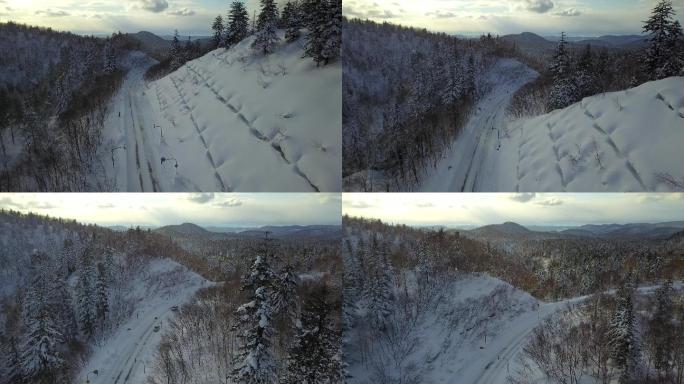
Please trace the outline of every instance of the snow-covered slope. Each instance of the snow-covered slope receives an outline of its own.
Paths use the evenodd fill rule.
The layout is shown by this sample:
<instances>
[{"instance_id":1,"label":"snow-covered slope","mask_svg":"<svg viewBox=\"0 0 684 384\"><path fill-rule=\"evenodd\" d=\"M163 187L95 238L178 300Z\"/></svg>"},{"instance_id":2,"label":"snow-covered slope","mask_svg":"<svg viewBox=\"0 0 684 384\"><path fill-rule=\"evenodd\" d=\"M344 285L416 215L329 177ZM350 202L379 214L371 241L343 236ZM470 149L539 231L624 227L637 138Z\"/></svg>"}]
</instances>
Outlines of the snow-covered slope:
<instances>
[{"instance_id":1,"label":"snow-covered slope","mask_svg":"<svg viewBox=\"0 0 684 384\"><path fill-rule=\"evenodd\" d=\"M501 121L493 125L487 122L477 125L480 131L496 131L494 139L484 143L485 154L476 160L483 172L479 172L479 178L466 185L459 173L469 167L467 162L452 161L456 154L444 160L427 180L434 190L457 189L461 186L474 191L663 191L680 190L684 184L684 173L680 167L684 162L684 77L673 77L658 81L650 82L628 90L589 97L567 108L536 117L512 122Z\"/></svg>"},{"instance_id":2,"label":"snow-covered slope","mask_svg":"<svg viewBox=\"0 0 684 384\"><path fill-rule=\"evenodd\" d=\"M303 38L293 43L281 42L276 51L268 56L256 55L250 46L252 37L229 49L219 49L190 62L164 78L145 85L139 76L150 64L143 63L129 75L135 77L119 96L109 122L109 132L104 145L112 148L126 144L127 149L113 151L113 169L119 190L136 191L335 191L341 190L341 66L337 63L318 68L310 58L302 58Z\"/></svg>"},{"instance_id":3,"label":"snow-covered slope","mask_svg":"<svg viewBox=\"0 0 684 384\"><path fill-rule=\"evenodd\" d=\"M412 321L407 323L395 319L397 326L401 328L401 341L387 343L379 336L374 343L360 339L359 326L353 328L347 335L347 353L350 372L352 376L350 383L370 383L385 379L392 382L400 377L408 382L425 383L505 383L506 361L517 354L520 345L539 320L548 312L542 304L528 294L518 290L506 283L486 275L473 275L469 274L445 284L439 299ZM501 363L503 367L503 380L498 380ZM396 319L402 319L402 315L396 315ZM497 377L493 380L489 379L492 375Z\"/></svg>"},{"instance_id":4,"label":"snow-covered slope","mask_svg":"<svg viewBox=\"0 0 684 384\"><path fill-rule=\"evenodd\" d=\"M128 321L124 322L100 345L96 347L92 355L79 374L77 382L84 382L88 379L91 384L103 384L144 383L154 362L163 329L174 313L172 307L181 305L192 297L197 290L211 284L200 276L177 263L168 259L158 259L149 263L144 274L135 277L131 285L133 289L125 293L134 303L134 313Z\"/></svg>"}]
</instances>

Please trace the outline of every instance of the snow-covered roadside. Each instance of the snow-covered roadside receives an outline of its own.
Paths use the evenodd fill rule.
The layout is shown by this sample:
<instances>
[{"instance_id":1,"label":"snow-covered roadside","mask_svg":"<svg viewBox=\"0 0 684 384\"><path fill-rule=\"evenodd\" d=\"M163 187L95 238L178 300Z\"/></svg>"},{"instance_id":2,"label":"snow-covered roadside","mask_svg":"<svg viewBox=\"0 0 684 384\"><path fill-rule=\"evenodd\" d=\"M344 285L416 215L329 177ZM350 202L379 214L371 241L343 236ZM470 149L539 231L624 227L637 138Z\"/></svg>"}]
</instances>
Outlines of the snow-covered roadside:
<instances>
[{"instance_id":1,"label":"snow-covered roadside","mask_svg":"<svg viewBox=\"0 0 684 384\"><path fill-rule=\"evenodd\" d=\"M434 383L505 384L509 375L514 375L520 364L519 355L534 329L550 316L572 306L581 304L590 297L584 296L553 302L542 302L500 280L485 274L464 274L445 284L442 288L438 302L416 318L416 323L402 323L401 308L394 308L399 312L398 317L392 317L393 327L400 330L396 335L401 340L395 340L391 333L382 340L373 338L373 342L363 338L369 335L359 331L363 325L357 324L346 335L346 350L351 376L350 383L374 383L381 377L390 380L400 376L410 382L409 374L415 382ZM638 287L639 294L652 294L657 286ZM684 283L678 282L672 286L679 290L684 289ZM613 294L615 290L608 290L606 294Z\"/></svg>"},{"instance_id":2,"label":"snow-covered roadside","mask_svg":"<svg viewBox=\"0 0 684 384\"><path fill-rule=\"evenodd\" d=\"M123 87L113 101L105 124L102 153L109 161L104 166L119 191L274 191L290 192L339 191L341 187L341 65L337 63L319 67L309 58L302 58L303 38L293 43L281 42L275 52L267 56L258 55L251 49L252 36L230 49L220 48L186 64L164 78L148 83L143 80L143 74L155 62L137 51L129 56L130 69Z\"/></svg>"},{"instance_id":3,"label":"snow-covered roadside","mask_svg":"<svg viewBox=\"0 0 684 384\"><path fill-rule=\"evenodd\" d=\"M540 192L548 191L601 192L653 191L666 192L684 189L684 173L680 170L684 159L681 144L684 140L684 77L674 77L647 83L632 89L589 97L564 109L539 116L510 122L506 119L505 112L514 91L532 78L531 72L518 72L512 61L501 61L493 73L494 90L479 103L473 116L446 156L435 169L429 170L420 188L421 191Z\"/></svg>"},{"instance_id":4,"label":"snow-covered roadside","mask_svg":"<svg viewBox=\"0 0 684 384\"><path fill-rule=\"evenodd\" d=\"M494 166L492 159L493 153L499 150L506 131L506 110L512 97L518 89L538 76L536 72L518 61L511 59L502 59L497 62L488 73L486 81L492 86L492 90L478 102L470 119L454 142L452 148L447 151L436 168L428 170L418 190L426 192L467 191L488 190L489 183L497 181L492 177L491 172Z\"/></svg>"},{"instance_id":5,"label":"snow-covered roadside","mask_svg":"<svg viewBox=\"0 0 684 384\"><path fill-rule=\"evenodd\" d=\"M137 300L133 316L117 328L103 344L95 347L92 355L78 376L77 383L88 381L93 384L104 384L143 383L154 361L164 327L175 313L172 307L181 305L193 297L197 290L214 284L177 263L168 259L151 261L145 278L135 282L133 291L128 293Z\"/></svg>"}]
</instances>

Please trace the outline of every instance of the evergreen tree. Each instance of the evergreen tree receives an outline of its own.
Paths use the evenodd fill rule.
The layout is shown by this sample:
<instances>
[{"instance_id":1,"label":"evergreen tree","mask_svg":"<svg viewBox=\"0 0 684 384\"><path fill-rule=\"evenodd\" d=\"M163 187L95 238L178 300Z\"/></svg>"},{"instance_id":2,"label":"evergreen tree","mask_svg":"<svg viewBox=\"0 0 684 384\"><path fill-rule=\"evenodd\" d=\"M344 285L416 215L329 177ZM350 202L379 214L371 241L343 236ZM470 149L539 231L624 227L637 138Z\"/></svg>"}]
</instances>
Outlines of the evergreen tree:
<instances>
[{"instance_id":1,"label":"evergreen tree","mask_svg":"<svg viewBox=\"0 0 684 384\"><path fill-rule=\"evenodd\" d=\"M96 303L95 299L96 287L95 269L92 257L88 252L84 252L78 271L77 298L77 308L79 324L85 336L89 339L94 333L97 316L96 311Z\"/></svg>"},{"instance_id":2,"label":"evergreen tree","mask_svg":"<svg viewBox=\"0 0 684 384\"><path fill-rule=\"evenodd\" d=\"M105 46L104 53L105 54L104 61L104 74L112 74L117 70L116 57L115 51L110 41L108 41Z\"/></svg>"},{"instance_id":3,"label":"evergreen tree","mask_svg":"<svg viewBox=\"0 0 684 384\"><path fill-rule=\"evenodd\" d=\"M96 289L95 312L97 320L101 329L104 328L109 310L108 279L107 272L104 264L98 264L98 271L95 289Z\"/></svg>"},{"instance_id":4,"label":"evergreen tree","mask_svg":"<svg viewBox=\"0 0 684 384\"><path fill-rule=\"evenodd\" d=\"M594 56L589 43L585 48L577 64L577 68L575 72L574 81L578 94L578 100L595 94L597 89L596 83L596 79L594 75Z\"/></svg>"},{"instance_id":5,"label":"evergreen tree","mask_svg":"<svg viewBox=\"0 0 684 384\"><path fill-rule=\"evenodd\" d=\"M302 19L303 26L312 31L317 20L318 13L318 9L322 2L326 0L303 0L300 6L300 10Z\"/></svg>"},{"instance_id":6,"label":"evergreen tree","mask_svg":"<svg viewBox=\"0 0 684 384\"><path fill-rule=\"evenodd\" d=\"M265 54L269 54L273 52L279 39L276 32L278 19L278 11L274 0L261 0L261 11L258 16L256 37L252 45L253 48Z\"/></svg>"},{"instance_id":7,"label":"evergreen tree","mask_svg":"<svg viewBox=\"0 0 684 384\"><path fill-rule=\"evenodd\" d=\"M562 32L561 37L557 46L549 68L555 82L566 78L570 75L571 63L570 57L567 48L567 44L564 31Z\"/></svg>"},{"instance_id":8,"label":"evergreen tree","mask_svg":"<svg viewBox=\"0 0 684 384\"><path fill-rule=\"evenodd\" d=\"M672 284L669 280L656 291L656 307L652 318L650 322L650 328L652 336L653 350L654 354L653 359L654 366L663 377L670 371L674 345L674 338L676 338L673 321Z\"/></svg>"},{"instance_id":9,"label":"evergreen tree","mask_svg":"<svg viewBox=\"0 0 684 384\"><path fill-rule=\"evenodd\" d=\"M245 278L241 289L250 293L250 298L248 302L242 305L236 310L238 338L240 342L239 348L234 362L233 381L239 384L269 384L277 382L275 360L271 353L272 321L272 305L271 300L273 280L273 274L267 262L266 256L259 255L256 259L251 269L250 275Z\"/></svg>"},{"instance_id":10,"label":"evergreen tree","mask_svg":"<svg viewBox=\"0 0 684 384\"><path fill-rule=\"evenodd\" d=\"M675 12L673 8L671 0L660 0L653 10L650 18L644 23L643 32L650 34L650 44L646 51L646 54L644 62L648 77L655 80L679 75L684 67L684 59L681 46L682 30L680 23L675 18Z\"/></svg>"},{"instance_id":11,"label":"evergreen tree","mask_svg":"<svg viewBox=\"0 0 684 384\"><path fill-rule=\"evenodd\" d=\"M611 319L609 335L611 340L612 358L615 365L621 370L619 382L622 384L636 383L640 377L640 356L641 352L633 305L633 289L631 278L628 277L619 288L616 297L616 307Z\"/></svg>"},{"instance_id":12,"label":"evergreen tree","mask_svg":"<svg viewBox=\"0 0 684 384\"><path fill-rule=\"evenodd\" d=\"M326 285L314 290L305 302L294 343L289 351L287 376L283 382L293 384L338 383L343 381L340 354L341 339L339 334L334 328L334 324L331 318L333 310L328 298L328 293Z\"/></svg>"},{"instance_id":13,"label":"evergreen tree","mask_svg":"<svg viewBox=\"0 0 684 384\"><path fill-rule=\"evenodd\" d=\"M465 92L473 98L476 93L476 86L475 79L476 81L474 56L471 54L468 59L466 70L466 77Z\"/></svg>"},{"instance_id":14,"label":"evergreen tree","mask_svg":"<svg viewBox=\"0 0 684 384\"><path fill-rule=\"evenodd\" d=\"M21 357L17 340L15 337L10 337L6 344L5 350L4 350L2 355L4 359L3 364L3 371L0 371L2 375L3 380L7 383L22 383L21 361Z\"/></svg>"},{"instance_id":15,"label":"evergreen tree","mask_svg":"<svg viewBox=\"0 0 684 384\"><path fill-rule=\"evenodd\" d=\"M311 17L308 26L310 30L305 49L305 55L313 58L317 65L321 64L326 65L331 61L338 57L340 53L341 33L341 0L322 0L316 2L313 8Z\"/></svg>"},{"instance_id":16,"label":"evergreen tree","mask_svg":"<svg viewBox=\"0 0 684 384\"><path fill-rule=\"evenodd\" d=\"M299 8L296 2L288 1L285 6L283 10L281 18L285 28L286 28L285 40L288 42L292 42L297 40L301 34L300 30L302 26L302 21Z\"/></svg>"},{"instance_id":17,"label":"evergreen tree","mask_svg":"<svg viewBox=\"0 0 684 384\"><path fill-rule=\"evenodd\" d=\"M249 16L245 7L241 0L236 0L232 3L228 18L229 24L227 28L226 37L226 46L229 47L238 43L248 36L249 30Z\"/></svg>"},{"instance_id":18,"label":"evergreen tree","mask_svg":"<svg viewBox=\"0 0 684 384\"><path fill-rule=\"evenodd\" d=\"M218 48L221 44L223 40L224 28L223 22L223 18L219 14L214 21L212 25L213 35L213 44L214 48Z\"/></svg>"},{"instance_id":19,"label":"evergreen tree","mask_svg":"<svg viewBox=\"0 0 684 384\"><path fill-rule=\"evenodd\" d=\"M49 277L45 270L46 255L42 254L33 254L31 261L30 280L25 299L22 307L23 339L21 346L21 367L22 377L29 379L39 376L55 379L58 369L62 368L63 360L58 350L58 345L62 340L62 336L58 331L54 315L49 304L51 300L49 289L47 282Z\"/></svg>"},{"instance_id":20,"label":"evergreen tree","mask_svg":"<svg viewBox=\"0 0 684 384\"><path fill-rule=\"evenodd\" d=\"M370 273L367 292L368 300L368 314L370 322L376 329L384 329L385 325L386 319L391 313L391 306L393 299L391 269L387 259L388 253L386 243L382 240L378 240L377 236L373 236L371 243L371 248L369 258L369 273Z\"/></svg>"},{"instance_id":21,"label":"evergreen tree","mask_svg":"<svg viewBox=\"0 0 684 384\"><path fill-rule=\"evenodd\" d=\"M284 268L282 272L278 277L273 296L273 310L275 314L285 314L292 319L296 318L297 314L298 299L297 288L299 280L295 272L294 268L291 264L287 264Z\"/></svg>"},{"instance_id":22,"label":"evergreen tree","mask_svg":"<svg viewBox=\"0 0 684 384\"><path fill-rule=\"evenodd\" d=\"M170 51L171 63L171 68L175 70L179 68L183 65L183 50L179 38L179 34L178 30L175 30L173 39L172 39Z\"/></svg>"}]
</instances>

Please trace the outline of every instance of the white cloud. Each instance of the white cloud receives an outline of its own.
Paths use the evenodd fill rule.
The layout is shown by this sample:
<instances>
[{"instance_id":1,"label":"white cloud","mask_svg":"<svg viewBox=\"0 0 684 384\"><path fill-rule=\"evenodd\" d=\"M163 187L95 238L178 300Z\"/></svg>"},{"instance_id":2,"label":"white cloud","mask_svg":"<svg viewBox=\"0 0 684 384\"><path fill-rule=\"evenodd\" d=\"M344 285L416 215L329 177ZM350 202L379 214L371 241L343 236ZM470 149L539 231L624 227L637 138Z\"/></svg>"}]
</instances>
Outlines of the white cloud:
<instances>
[{"instance_id":1,"label":"white cloud","mask_svg":"<svg viewBox=\"0 0 684 384\"><path fill-rule=\"evenodd\" d=\"M554 3L550 0L514 0L515 5L520 9L522 9L533 12L540 13L546 13L554 7Z\"/></svg>"},{"instance_id":2,"label":"white cloud","mask_svg":"<svg viewBox=\"0 0 684 384\"><path fill-rule=\"evenodd\" d=\"M565 16L570 17L577 16L581 15L581 13L578 9L574 8L570 8L554 13L557 15L561 16Z\"/></svg>"},{"instance_id":3,"label":"white cloud","mask_svg":"<svg viewBox=\"0 0 684 384\"><path fill-rule=\"evenodd\" d=\"M166 0L140 0L138 4L142 9L152 12L157 13L161 12L167 9L170 6Z\"/></svg>"},{"instance_id":4,"label":"white cloud","mask_svg":"<svg viewBox=\"0 0 684 384\"><path fill-rule=\"evenodd\" d=\"M190 16L195 15L195 11L188 8L184 8L176 10L172 11L169 11L168 14L175 16Z\"/></svg>"}]
</instances>

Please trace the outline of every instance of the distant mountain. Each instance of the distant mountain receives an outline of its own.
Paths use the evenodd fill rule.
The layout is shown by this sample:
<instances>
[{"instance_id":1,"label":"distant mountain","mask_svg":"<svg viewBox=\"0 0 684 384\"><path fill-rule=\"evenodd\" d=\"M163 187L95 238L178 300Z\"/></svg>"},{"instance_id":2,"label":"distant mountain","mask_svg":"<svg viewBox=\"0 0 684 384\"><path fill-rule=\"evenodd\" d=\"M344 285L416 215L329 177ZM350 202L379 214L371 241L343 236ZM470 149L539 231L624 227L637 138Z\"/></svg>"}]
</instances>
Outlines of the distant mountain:
<instances>
[{"instance_id":1,"label":"distant mountain","mask_svg":"<svg viewBox=\"0 0 684 384\"><path fill-rule=\"evenodd\" d=\"M204 228L192 223L184 223L180 225L170 225L156 229L155 231L169 236L182 237L194 237L220 239L243 237L263 238L267 235L272 238L333 238L341 236L341 227L332 225L318 225L302 226L298 225L288 226L265 226L256 228L218 227L212 227Z\"/></svg>"},{"instance_id":2,"label":"distant mountain","mask_svg":"<svg viewBox=\"0 0 684 384\"><path fill-rule=\"evenodd\" d=\"M546 46L555 46L555 43L546 39L543 37L533 33L529 32L525 32L518 34L511 34L502 36L502 39L515 42L521 44L529 45Z\"/></svg>"},{"instance_id":3,"label":"distant mountain","mask_svg":"<svg viewBox=\"0 0 684 384\"><path fill-rule=\"evenodd\" d=\"M573 230L568 231L581 231L588 233L592 236L607 237L631 237L654 238L668 238L679 232L684 231L684 221L673 221L675 222L651 223L614 224L596 225L584 225ZM561 233L569 233L567 230Z\"/></svg>"},{"instance_id":4,"label":"distant mountain","mask_svg":"<svg viewBox=\"0 0 684 384\"><path fill-rule=\"evenodd\" d=\"M265 237L267 232L269 236L273 238L291 238L295 237L304 238L319 238L323 237L328 238L341 236L341 227L332 225L319 225L303 226L296 225L292 226L266 226L237 233L237 235L242 236Z\"/></svg>"},{"instance_id":5,"label":"distant mountain","mask_svg":"<svg viewBox=\"0 0 684 384\"><path fill-rule=\"evenodd\" d=\"M488 225L468 231L468 234L477 237L523 237L534 236L543 232L535 232L530 230L519 224L511 222L506 222L502 224Z\"/></svg>"},{"instance_id":6,"label":"distant mountain","mask_svg":"<svg viewBox=\"0 0 684 384\"><path fill-rule=\"evenodd\" d=\"M188 236L192 236L211 237L214 233L207 230L195 224L189 223L184 223L179 225L171 225L162 227L155 230L157 232L165 234L172 236L177 235Z\"/></svg>"},{"instance_id":7,"label":"distant mountain","mask_svg":"<svg viewBox=\"0 0 684 384\"><path fill-rule=\"evenodd\" d=\"M141 45L140 49L144 52L153 57L160 59L166 56L171 46L171 42L159 36L147 31L142 31L134 34L128 34L128 36L134 40L139 42Z\"/></svg>"},{"instance_id":8,"label":"distant mountain","mask_svg":"<svg viewBox=\"0 0 684 384\"><path fill-rule=\"evenodd\" d=\"M622 49L635 49L643 47L647 44L645 36L635 35L606 35L597 37L565 37L569 43L571 48L576 49L589 44L595 47ZM537 54L545 52L554 49L561 37L555 36L544 37L530 32L524 32L519 34L504 35L501 39L515 43L522 52Z\"/></svg>"}]
</instances>

